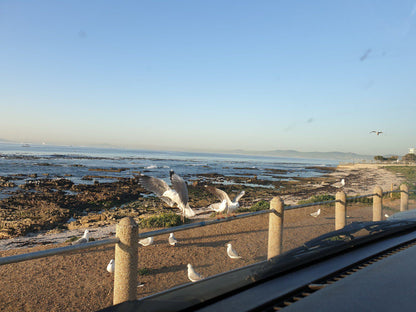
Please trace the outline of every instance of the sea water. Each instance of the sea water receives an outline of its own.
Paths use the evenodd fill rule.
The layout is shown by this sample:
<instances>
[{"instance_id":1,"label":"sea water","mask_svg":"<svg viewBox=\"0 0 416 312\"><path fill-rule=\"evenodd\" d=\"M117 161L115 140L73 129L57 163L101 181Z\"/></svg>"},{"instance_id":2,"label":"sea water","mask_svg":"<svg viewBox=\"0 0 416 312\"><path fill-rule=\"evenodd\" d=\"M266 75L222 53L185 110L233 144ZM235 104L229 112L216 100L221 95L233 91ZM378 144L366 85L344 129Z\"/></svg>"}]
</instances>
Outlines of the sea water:
<instances>
[{"instance_id":1,"label":"sea water","mask_svg":"<svg viewBox=\"0 0 416 312\"><path fill-rule=\"evenodd\" d=\"M66 178L77 184L81 183L86 184L93 183L92 179L85 178L93 175L96 182L108 182L114 181L118 178L130 178L139 172L169 181L169 170L172 169L186 180L196 180L207 174L218 174L230 177L257 176L258 179L273 181L298 177L314 177L324 174L318 167L331 166L336 166L339 161L331 160L291 158L258 156L231 154L162 151L105 148L17 144L5 143L0 143L0 176L5 176L18 185L24 183L35 175L39 178Z\"/></svg>"}]
</instances>

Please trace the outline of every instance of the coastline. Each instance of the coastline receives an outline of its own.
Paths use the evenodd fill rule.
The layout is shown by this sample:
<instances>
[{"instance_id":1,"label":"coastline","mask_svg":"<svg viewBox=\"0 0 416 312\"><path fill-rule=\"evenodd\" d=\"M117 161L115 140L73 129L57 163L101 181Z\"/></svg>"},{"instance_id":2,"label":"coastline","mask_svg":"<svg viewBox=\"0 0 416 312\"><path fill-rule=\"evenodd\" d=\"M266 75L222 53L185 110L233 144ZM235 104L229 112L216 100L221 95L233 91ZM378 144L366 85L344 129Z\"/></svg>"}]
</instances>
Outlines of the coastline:
<instances>
[{"instance_id":1,"label":"coastline","mask_svg":"<svg viewBox=\"0 0 416 312\"><path fill-rule=\"evenodd\" d=\"M268 225L269 215L260 215L253 217L192 229L175 233L178 243L175 247L168 245L168 235L156 236L152 245L147 247L139 246L139 271L138 282L145 285L137 288L137 299L177 286L189 283L187 276L187 263L191 263L198 272L207 277L262 261L267 260ZM89 250L0 266L0 278L3 282L3 290L0 294L0 311L95 311L112 305L114 286L114 276L105 270L110 259L114 259L114 246L92 248ZM340 190L331 184L339 183L340 178L346 179L350 191L363 194L367 189L359 186L360 181L372 190L373 184L392 183L398 186L404 179L384 169L352 167L340 168L331 173L317 179L305 180L293 190L293 195L303 199L319 192ZM313 238L334 230L334 206L322 205L320 217L314 218L309 214L316 211L317 207L288 210L284 217L283 252L287 251L302 245ZM31 245L16 246L12 244L8 245L9 250L0 250L1 257L65 246L71 243L51 243L53 238L64 239L75 233L80 237L84 228L78 228L73 230L28 237ZM358 221L370 221L372 217L372 204L352 203L347 208L347 224ZM105 226L89 226L93 238L99 239L100 232L105 237L114 235L115 224ZM383 201L384 213L393 214L399 210L401 200L387 198ZM225 245L230 242L243 258L237 260L228 258ZM271 199L271 193L265 194L261 188L258 198L254 193L244 200L244 207L252 198ZM21 242L22 237L9 239L8 242ZM413 199L409 204L409 209L414 209L416 204ZM140 229L140 232L146 232L150 229ZM36 239L44 239L38 245ZM288 197L285 202L290 202Z\"/></svg>"},{"instance_id":2,"label":"coastline","mask_svg":"<svg viewBox=\"0 0 416 312\"><path fill-rule=\"evenodd\" d=\"M392 188L397 189L405 180L404 178L383 168L383 164L350 164L346 165L339 165L335 171L325 174L321 177L305 179L291 189L287 195L279 195L284 201L286 205L295 205L301 200L307 199L314 195L328 194L335 195L336 191L343 190L349 196L371 194L376 185L381 187L384 191L388 191ZM110 237L115 235L115 225L118 219L113 217L111 224L105 223L102 219L107 219L109 211L103 213L99 212L92 212L79 220L68 226L68 229L54 229L47 231L40 231L21 236L0 239L0 250L7 250L31 247L39 245L54 244L61 244L74 237L80 237L87 227L94 239L101 239ZM258 187L247 196L243 197L241 204L242 208L249 207L254 203L261 200L269 201L275 196L274 191ZM137 205L152 206L159 200L153 197L149 197L144 199L138 200L133 206L135 209L129 207L119 209L127 212L131 216L141 215L141 217L150 215L148 211L138 211ZM346 182L345 186L341 187L339 182L343 178ZM202 213L207 210L202 207L195 209ZM204 216L209 218L209 214L199 216L198 221L200 221ZM209 203L205 198L202 202L206 207ZM114 213L118 213L116 209Z\"/></svg>"}]
</instances>

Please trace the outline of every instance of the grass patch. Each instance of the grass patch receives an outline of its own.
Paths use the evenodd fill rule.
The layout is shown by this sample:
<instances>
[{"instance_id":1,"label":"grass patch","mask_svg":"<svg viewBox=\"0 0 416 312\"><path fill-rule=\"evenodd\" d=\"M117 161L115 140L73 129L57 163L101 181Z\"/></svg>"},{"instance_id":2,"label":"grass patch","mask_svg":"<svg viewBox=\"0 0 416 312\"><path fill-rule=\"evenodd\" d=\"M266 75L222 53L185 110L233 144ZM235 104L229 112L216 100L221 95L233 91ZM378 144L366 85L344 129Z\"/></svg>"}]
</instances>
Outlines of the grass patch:
<instances>
[{"instance_id":1,"label":"grass patch","mask_svg":"<svg viewBox=\"0 0 416 312\"><path fill-rule=\"evenodd\" d=\"M143 276L148 275L152 272L147 268L139 268L138 271L138 275Z\"/></svg>"},{"instance_id":2,"label":"grass patch","mask_svg":"<svg viewBox=\"0 0 416 312\"><path fill-rule=\"evenodd\" d=\"M266 210L270 209L270 202L263 200L261 200L255 203L255 204L248 208L241 208L237 211L242 212L252 212Z\"/></svg>"},{"instance_id":3,"label":"grass patch","mask_svg":"<svg viewBox=\"0 0 416 312\"><path fill-rule=\"evenodd\" d=\"M384 168L392 172L397 173L403 175L409 185L410 184L415 185L416 183L416 166L385 166Z\"/></svg>"},{"instance_id":4,"label":"grass patch","mask_svg":"<svg viewBox=\"0 0 416 312\"><path fill-rule=\"evenodd\" d=\"M170 213L163 213L143 219L139 224L139 228L163 228L177 226L183 224L180 216L172 212L168 212ZM186 218L185 218L185 223L186 223L190 220Z\"/></svg>"},{"instance_id":5,"label":"grass patch","mask_svg":"<svg viewBox=\"0 0 416 312\"><path fill-rule=\"evenodd\" d=\"M335 200L335 196L327 194L322 194L320 195L314 195L311 197L305 200L302 200L298 202L298 205L300 205L312 203L322 202ZM330 205L329 203L328 205Z\"/></svg>"}]
</instances>

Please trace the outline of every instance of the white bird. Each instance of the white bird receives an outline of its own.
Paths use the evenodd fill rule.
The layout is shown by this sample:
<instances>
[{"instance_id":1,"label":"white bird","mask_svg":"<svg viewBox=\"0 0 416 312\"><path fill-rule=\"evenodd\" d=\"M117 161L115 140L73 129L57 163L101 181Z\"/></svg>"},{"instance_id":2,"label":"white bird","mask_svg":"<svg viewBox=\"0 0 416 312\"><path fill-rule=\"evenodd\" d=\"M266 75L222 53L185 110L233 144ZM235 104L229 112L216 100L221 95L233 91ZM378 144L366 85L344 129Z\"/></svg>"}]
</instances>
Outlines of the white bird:
<instances>
[{"instance_id":1,"label":"white bird","mask_svg":"<svg viewBox=\"0 0 416 312\"><path fill-rule=\"evenodd\" d=\"M74 245L86 243L89 241L89 231L87 228L84 232L83 236L79 239L73 242L72 245Z\"/></svg>"},{"instance_id":2,"label":"white bird","mask_svg":"<svg viewBox=\"0 0 416 312\"><path fill-rule=\"evenodd\" d=\"M211 209L213 209L213 210L222 208L222 206L225 199L226 203L226 208L223 209L227 211L227 214L233 213L235 211L240 207L239 202L240 198L244 196L245 192L246 191L242 191L231 201L227 193L222 190L219 189L212 186L206 186L207 190L209 191L216 196L221 200L221 203L218 203L210 205Z\"/></svg>"},{"instance_id":3,"label":"white bird","mask_svg":"<svg viewBox=\"0 0 416 312\"><path fill-rule=\"evenodd\" d=\"M370 131L370 133L376 133L374 134L379 135L384 132L380 131L372 130L374 131Z\"/></svg>"},{"instance_id":4,"label":"white bird","mask_svg":"<svg viewBox=\"0 0 416 312\"><path fill-rule=\"evenodd\" d=\"M188 200L189 202L188 190L185 181L172 170L170 170L170 180L172 184L172 188L170 188L166 182L160 179L153 177L148 176L141 174L139 178L140 183L147 191L155 193L160 198L171 207L172 207L176 204L181 211L184 215L186 217L190 218L196 215L189 205Z\"/></svg>"},{"instance_id":5,"label":"white bird","mask_svg":"<svg viewBox=\"0 0 416 312\"><path fill-rule=\"evenodd\" d=\"M170 233L168 240L170 245L175 246L177 242L177 240L174 236L174 233Z\"/></svg>"},{"instance_id":6,"label":"white bird","mask_svg":"<svg viewBox=\"0 0 416 312\"><path fill-rule=\"evenodd\" d=\"M188 278L193 282L199 281L199 280L203 279L203 277L193 269L192 265L188 263L187 265L188 271Z\"/></svg>"},{"instance_id":7,"label":"white bird","mask_svg":"<svg viewBox=\"0 0 416 312\"><path fill-rule=\"evenodd\" d=\"M386 213L384 216L387 218L389 218L389 215Z\"/></svg>"},{"instance_id":8,"label":"white bird","mask_svg":"<svg viewBox=\"0 0 416 312\"><path fill-rule=\"evenodd\" d=\"M333 187L340 188L345 186L345 180L344 178L340 180L340 181L333 184L332 185Z\"/></svg>"},{"instance_id":9,"label":"white bird","mask_svg":"<svg viewBox=\"0 0 416 312\"><path fill-rule=\"evenodd\" d=\"M227 252L228 256L232 259L240 259L241 257L241 255L240 257L232 246L231 243L228 243L227 246Z\"/></svg>"},{"instance_id":10,"label":"white bird","mask_svg":"<svg viewBox=\"0 0 416 312\"><path fill-rule=\"evenodd\" d=\"M224 199L222 202L218 203L211 204L208 208L215 211L215 212L220 214L222 218L223 211L224 212L227 208L227 201Z\"/></svg>"},{"instance_id":11,"label":"white bird","mask_svg":"<svg viewBox=\"0 0 416 312\"><path fill-rule=\"evenodd\" d=\"M143 246L148 246L152 244L154 240L154 238L152 237L147 237L147 238L139 240L139 244L141 244Z\"/></svg>"},{"instance_id":12,"label":"white bird","mask_svg":"<svg viewBox=\"0 0 416 312\"><path fill-rule=\"evenodd\" d=\"M107 268L106 268L109 273L114 273L115 269L115 263L114 259L111 259L107 266Z\"/></svg>"},{"instance_id":13,"label":"white bird","mask_svg":"<svg viewBox=\"0 0 416 312\"><path fill-rule=\"evenodd\" d=\"M319 208L316 212L310 213L311 216L316 218L317 217L320 215L321 209Z\"/></svg>"}]
</instances>

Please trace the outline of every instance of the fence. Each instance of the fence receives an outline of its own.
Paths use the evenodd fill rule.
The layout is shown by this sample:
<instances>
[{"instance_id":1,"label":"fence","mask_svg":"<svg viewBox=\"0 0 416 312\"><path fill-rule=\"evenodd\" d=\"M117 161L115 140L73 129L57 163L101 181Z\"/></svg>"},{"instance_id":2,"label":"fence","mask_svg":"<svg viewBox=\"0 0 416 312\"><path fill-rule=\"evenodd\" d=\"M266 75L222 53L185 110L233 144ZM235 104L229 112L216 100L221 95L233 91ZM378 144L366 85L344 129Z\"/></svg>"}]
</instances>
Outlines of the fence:
<instances>
[{"instance_id":1,"label":"fence","mask_svg":"<svg viewBox=\"0 0 416 312\"><path fill-rule=\"evenodd\" d=\"M346 193L342 191L336 193L336 199L331 201L318 202L300 205L289 206L285 207L283 200L278 196L273 198L270 203L270 209L266 210L242 214L237 216L223 219L205 221L154 231L139 234L137 223L131 218L127 217L122 219L116 226L116 237L82 244L57 248L0 258L0 265L8 264L61 254L108 245L115 245L115 260L114 285L113 304L117 304L123 302L131 300L136 300L138 269L138 239L160 235L172 232L176 232L219 223L266 214L269 214L268 251L267 255L268 259L272 258L281 254L282 248L284 211L326 204L335 203L335 229L342 229L346 224L346 217L347 201L368 197L373 197L373 221L382 221L382 199L383 195L393 193L400 193L400 211L408 210L408 198L409 190L406 184L400 185L400 190L384 192L378 185L374 189L374 193L365 195L347 198Z\"/></svg>"}]
</instances>

